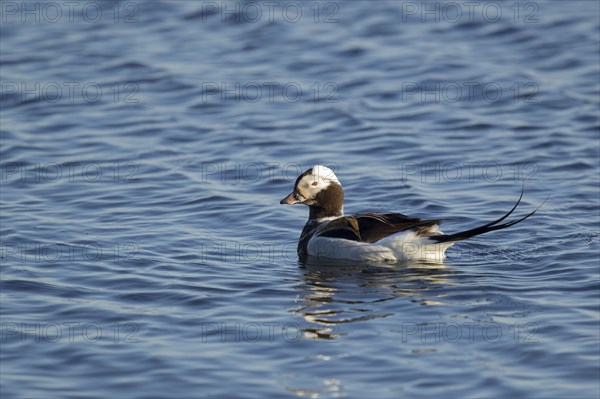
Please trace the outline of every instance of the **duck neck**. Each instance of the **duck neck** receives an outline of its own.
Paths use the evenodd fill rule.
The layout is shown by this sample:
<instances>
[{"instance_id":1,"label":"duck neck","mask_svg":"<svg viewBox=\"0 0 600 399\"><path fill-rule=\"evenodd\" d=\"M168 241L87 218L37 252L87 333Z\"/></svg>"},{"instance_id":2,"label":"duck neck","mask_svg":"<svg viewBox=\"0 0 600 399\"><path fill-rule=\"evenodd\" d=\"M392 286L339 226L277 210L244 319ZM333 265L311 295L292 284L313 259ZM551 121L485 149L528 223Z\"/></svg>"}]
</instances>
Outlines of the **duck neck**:
<instances>
[{"instance_id":1,"label":"duck neck","mask_svg":"<svg viewBox=\"0 0 600 399\"><path fill-rule=\"evenodd\" d=\"M309 220L316 220L324 218L337 217L343 216L343 207L344 195L342 187L337 182L332 182L329 187L321 192L316 196L314 204L309 206Z\"/></svg>"},{"instance_id":2,"label":"duck neck","mask_svg":"<svg viewBox=\"0 0 600 399\"><path fill-rule=\"evenodd\" d=\"M343 216L343 209L341 208L335 209L316 206L309 206L309 220L315 220L332 217L339 217Z\"/></svg>"}]
</instances>

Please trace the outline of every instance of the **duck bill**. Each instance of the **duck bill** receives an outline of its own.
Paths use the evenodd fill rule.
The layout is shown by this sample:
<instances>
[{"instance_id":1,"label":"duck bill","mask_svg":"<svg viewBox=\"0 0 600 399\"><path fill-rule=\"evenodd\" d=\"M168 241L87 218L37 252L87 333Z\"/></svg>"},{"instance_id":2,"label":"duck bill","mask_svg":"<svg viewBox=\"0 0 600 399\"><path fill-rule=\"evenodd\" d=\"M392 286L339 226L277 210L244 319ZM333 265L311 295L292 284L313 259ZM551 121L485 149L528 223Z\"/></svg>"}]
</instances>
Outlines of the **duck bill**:
<instances>
[{"instance_id":1,"label":"duck bill","mask_svg":"<svg viewBox=\"0 0 600 399\"><path fill-rule=\"evenodd\" d=\"M293 192L291 193L280 201L280 204L293 205L299 202L300 201L296 200L294 196L296 194Z\"/></svg>"}]
</instances>

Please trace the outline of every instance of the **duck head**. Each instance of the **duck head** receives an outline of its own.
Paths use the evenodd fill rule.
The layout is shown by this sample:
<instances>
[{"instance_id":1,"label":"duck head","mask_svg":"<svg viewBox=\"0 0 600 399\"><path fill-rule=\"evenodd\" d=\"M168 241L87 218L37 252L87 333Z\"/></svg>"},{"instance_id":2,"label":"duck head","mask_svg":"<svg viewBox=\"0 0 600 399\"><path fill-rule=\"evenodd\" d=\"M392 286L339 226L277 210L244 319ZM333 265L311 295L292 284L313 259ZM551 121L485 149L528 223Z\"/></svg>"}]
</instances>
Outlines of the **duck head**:
<instances>
[{"instance_id":1,"label":"duck head","mask_svg":"<svg viewBox=\"0 0 600 399\"><path fill-rule=\"evenodd\" d=\"M300 175L296 180L293 191L279 203L288 205L301 204L309 206L309 219L318 219L343 216L343 208L344 194L341 184L332 170L322 165L315 165Z\"/></svg>"}]
</instances>

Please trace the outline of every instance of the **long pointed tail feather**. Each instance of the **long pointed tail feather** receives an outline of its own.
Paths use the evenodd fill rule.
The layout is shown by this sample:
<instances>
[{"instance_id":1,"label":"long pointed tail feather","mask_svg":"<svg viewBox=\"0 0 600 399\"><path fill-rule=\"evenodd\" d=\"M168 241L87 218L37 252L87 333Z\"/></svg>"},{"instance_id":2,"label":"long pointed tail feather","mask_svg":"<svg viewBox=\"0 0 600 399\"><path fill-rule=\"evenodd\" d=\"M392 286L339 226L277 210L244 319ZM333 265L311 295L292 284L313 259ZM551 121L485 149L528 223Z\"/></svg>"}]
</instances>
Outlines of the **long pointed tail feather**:
<instances>
[{"instance_id":1,"label":"long pointed tail feather","mask_svg":"<svg viewBox=\"0 0 600 399\"><path fill-rule=\"evenodd\" d=\"M530 217L534 214L544 205L548 198L541 203L535 210L521 218L504 223L498 224L511 215L516 209L522 200L524 192L524 187L523 187L519 198L513 208L500 218L484 225L468 230L453 234L445 235L430 236L429 238L434 240L438 243L461 241L472 237L493 231L500 230L514 225Z\"/></svg>"}]
</instances>

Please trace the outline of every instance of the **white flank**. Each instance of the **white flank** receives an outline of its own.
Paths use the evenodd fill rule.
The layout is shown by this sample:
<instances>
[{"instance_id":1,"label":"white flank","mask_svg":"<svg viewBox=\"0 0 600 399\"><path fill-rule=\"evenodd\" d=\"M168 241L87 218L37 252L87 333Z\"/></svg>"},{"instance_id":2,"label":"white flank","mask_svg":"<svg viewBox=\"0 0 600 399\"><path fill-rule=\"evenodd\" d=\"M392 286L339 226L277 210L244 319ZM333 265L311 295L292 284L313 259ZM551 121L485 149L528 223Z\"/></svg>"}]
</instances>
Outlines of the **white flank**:
<instances>
[{"instance_id":1,"label":"white flank","mask_svg":"<svg viewBox=\"0 0 600 399\"><path fill-rule=\"evenodd\" d=\"M441 263L445 257L445 251L454 243L437 243L423 236L419 236L412 230L391 235L373 243L367 243L328 237L314 237L309 241L307 250L309 255L316 258L379 262L384 261L392 262L414 260Z\"/></svg>"}]
</instances>

